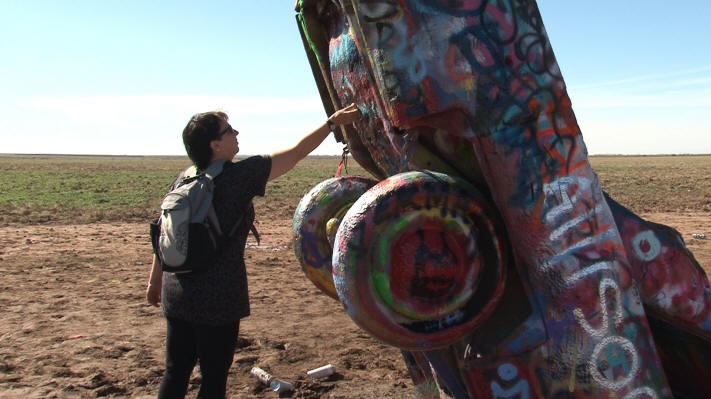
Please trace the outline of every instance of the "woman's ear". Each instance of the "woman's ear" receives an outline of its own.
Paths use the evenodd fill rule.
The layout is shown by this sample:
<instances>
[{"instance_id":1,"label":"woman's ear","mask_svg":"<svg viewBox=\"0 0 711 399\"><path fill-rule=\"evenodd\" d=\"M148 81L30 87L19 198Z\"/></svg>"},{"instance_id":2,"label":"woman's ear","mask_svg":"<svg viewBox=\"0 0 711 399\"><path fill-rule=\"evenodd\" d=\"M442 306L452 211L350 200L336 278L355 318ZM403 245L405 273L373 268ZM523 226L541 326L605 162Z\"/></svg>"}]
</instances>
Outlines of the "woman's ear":
<instances>
[{"instance_id":1,"label":"woman's ear","mask_svg":"<svg viewBox=\"0 0 711 399\"><path fill-rule=\"evenodd\" d=\"M220 148L220 144L218 140L213 140L211 141L210 141L209 145L212 151L213 156L218 153Z\"/></svg>"}]
</instances>

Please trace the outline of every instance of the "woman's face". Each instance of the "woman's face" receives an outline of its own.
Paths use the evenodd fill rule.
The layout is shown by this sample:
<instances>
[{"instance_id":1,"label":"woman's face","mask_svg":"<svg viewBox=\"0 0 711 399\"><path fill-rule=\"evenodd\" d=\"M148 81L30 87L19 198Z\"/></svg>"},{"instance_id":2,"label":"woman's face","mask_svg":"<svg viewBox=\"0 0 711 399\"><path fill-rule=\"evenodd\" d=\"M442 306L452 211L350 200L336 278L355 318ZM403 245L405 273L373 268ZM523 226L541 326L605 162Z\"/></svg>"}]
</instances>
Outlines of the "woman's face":
<instances>
[{"instance_id":1,"label":"woman's face","mask_svg":"<svg viewBox=\"0 0 711 399\"><path fill-rule=\"evenodd\" d=\"M235 155L239 152L239 144L237 138L239 132L231 127L227 121L221 119L220 124L220 128L217 139L212 141L213 159L224 159L229 161L233 159Z\"/></svg>"}]
</instances>

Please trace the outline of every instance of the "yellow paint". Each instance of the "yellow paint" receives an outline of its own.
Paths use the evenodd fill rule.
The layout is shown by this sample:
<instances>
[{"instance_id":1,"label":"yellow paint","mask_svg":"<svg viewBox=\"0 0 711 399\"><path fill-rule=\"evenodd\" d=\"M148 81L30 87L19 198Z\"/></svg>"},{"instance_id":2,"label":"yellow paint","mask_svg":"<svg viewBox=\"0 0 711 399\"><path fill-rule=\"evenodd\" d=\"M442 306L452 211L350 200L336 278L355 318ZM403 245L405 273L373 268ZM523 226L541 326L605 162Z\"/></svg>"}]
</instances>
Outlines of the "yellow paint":
<instances>
[{"instance_id":1,"label":"yellow paint","mask_svg":"<svg viewBox=\"0 0 711 399\"><path fill-rule=\"evenodd\" d=\"M575 380L576 382L575 373L577 364L578 352L578 346L576 343L574 346L573 362L572 362L570 379L569 380L569 384L568 389L570 393L574 392L575 386Z\"/></svg>"}]
</instances>

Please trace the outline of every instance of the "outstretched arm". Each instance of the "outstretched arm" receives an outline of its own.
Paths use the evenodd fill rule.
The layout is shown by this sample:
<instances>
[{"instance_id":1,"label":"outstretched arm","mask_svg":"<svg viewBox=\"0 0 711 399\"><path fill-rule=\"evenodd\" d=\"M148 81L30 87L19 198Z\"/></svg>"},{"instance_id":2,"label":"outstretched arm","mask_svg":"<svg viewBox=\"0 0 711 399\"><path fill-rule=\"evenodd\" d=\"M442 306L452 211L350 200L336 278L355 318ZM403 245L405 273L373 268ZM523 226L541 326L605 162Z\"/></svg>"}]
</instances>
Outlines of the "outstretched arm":
<instances>
[{"instance_id":1,"label":"outstretched arm","mask_svg":"<svg viewBox=\"0 0 711 399\"><path fill-rule=\"evenodd\" d=\"M271 170L268 180L271 180L284 174L293 168L297 162L305 157L323 142L330 132L328 122L326 122L305 136L293 147L272 153L271 156L272 163ZM335 112L332 116L328 118L333 124L339 126L354 122L360 116L360 112L354 104L352 104L344 108Z\"/></svg>"}]
</instances>

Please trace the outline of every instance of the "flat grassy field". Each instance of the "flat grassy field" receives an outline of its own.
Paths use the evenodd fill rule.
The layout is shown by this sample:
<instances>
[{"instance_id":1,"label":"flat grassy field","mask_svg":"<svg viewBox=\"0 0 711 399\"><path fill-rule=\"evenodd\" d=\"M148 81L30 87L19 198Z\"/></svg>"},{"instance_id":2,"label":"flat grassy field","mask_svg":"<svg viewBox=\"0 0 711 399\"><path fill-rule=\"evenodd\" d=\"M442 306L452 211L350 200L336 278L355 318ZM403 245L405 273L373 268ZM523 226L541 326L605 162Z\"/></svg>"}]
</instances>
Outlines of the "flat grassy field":
<instances>
[{"instance_id":1,"label":"flat grassy field","mask_svg":"<svg viewBox=\"0 0 711 399\"><path fill-rule=\"evenodd\" d=\"M56 222L63 223L83 223L101 221L133 221L146 220L156 214L160 202L168 187L179 172L190 165L189 159L183 156L167 157L137 157L38 155L0 155L0 214L0 225ZM293 212L300 198L319 182L333 176L341 159L340 157L309 157L299 163L297 167L284 176L271 182L267 187L268 202L262 198L255 201L264 201L267 210L275 210L280 213L287 212L283 204L292 204L288 211ZM368 175L356 162L351 160L347 165L349 174Z\"/></svg>"},{"instance_id":2,"label":"flat grassy field","mask_svg":"<svg viewBox=\"0 0 711 399\"><path fill-rule=\"evenodd\" d=\"M190 164L187 157L120 157L98 156L0 155L0 225L46 223L83 223L101 221L140 221L153 217L164 193L178 172ZM615 200L637 213L698 211L711 212L711 155L703 156L599 156L589 158L605 189ZM308 157L289 173L267 185L267 198L256 200L262 211L275 212L278 217L289 217L301 197L317 183L334 175L341 157ZM369 175L351 159L347 168L350 174Z\"/></svg>"},{"instance_id":3,"label":"flat grassy field","mask_svg":"<svg viewBox=\"0 0 711 399\"><path fill-rule=\"evenodd\" d=\"M711 154L701 156L603 156L591 157L590 161L601 182L603 189L619 202L636 213L699 211L711 212Z\"/></svg>"}]
</instances>

